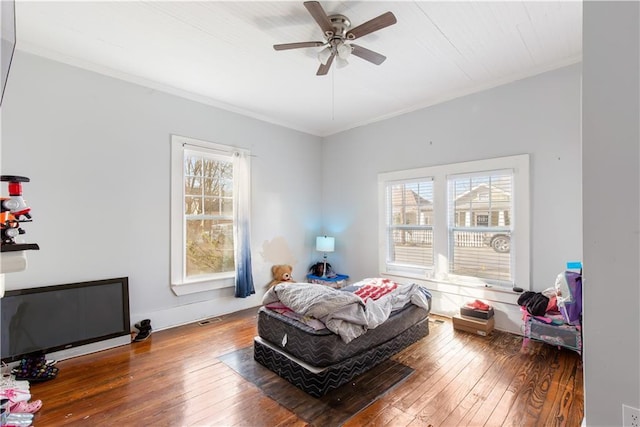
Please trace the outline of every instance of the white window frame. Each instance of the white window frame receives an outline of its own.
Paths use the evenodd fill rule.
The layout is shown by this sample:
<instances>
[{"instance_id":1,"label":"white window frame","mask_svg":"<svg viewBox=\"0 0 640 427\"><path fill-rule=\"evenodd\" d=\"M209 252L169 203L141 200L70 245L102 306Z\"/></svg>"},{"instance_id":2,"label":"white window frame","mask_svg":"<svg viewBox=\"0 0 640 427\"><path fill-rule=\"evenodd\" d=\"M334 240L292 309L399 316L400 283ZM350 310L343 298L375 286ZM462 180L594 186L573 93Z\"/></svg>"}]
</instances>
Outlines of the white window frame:
<instances>
[{"instance_id":1,"label":"white window frame","mask_svg":"<svg viewBox=\"0 0 640 427\"><path fill-rule=\"evenodd\" d=\"M386 240L389 235L389 229L399 227L391 227L388 223L388 214L392 211L389 205L391 201L387 192L390 187L394 185L419 182L417 181L434 183L432 177L420 177L416 179L391 180L386 181L383 188L382 203L384 206L381 212L382 223L384 223L384 231L382 232L385 236L383 238L385 243L383 251L384 251L383 258L384 257L387 273L396 272L410 272L411 274L428 275L432 272L435 260L435 252L432 259L432 263L427 266L423 266L409 265L394 261L389 260L390 256L390 245L388 245ZM434 233L434 224L429 224L422 226L416 226L416 228L429 229ZM383 248L382 244L380 247Z\"/></svg>"},{"instance_id":2,"label":"white window frame","mask_svg":"<svg viewBox=\"0 0 640 427\"><path fill-rule=\"evenodd\" d=\"M448 177L464 174L479 174L508 169L513 171L513 194L512 243L511 247L512 259L512 276L515 286L530 290L530 195L529 154L512 156L427 167L400 171L382 173L378 174L379 216L379 266L381 274L403 278L420 279L465 286L493 286L498 289L507 287L496 287L493 282L478 278L449 275L448 236ZM433 178L433 204L434 208L433 225L433 240L434 262L433 269L404 268L387 262L388 243L386 229L386 186L395 181L414 181Z\"/></svg>"},{"instance_id":3,"label":"white window frame","mask_svg":"<svg viewBox=\"0 0 640 427\"><path fill-rule=\"evenodd\" d=\"M186 225L184 207L184 153L185 149L221 156L227 157L232 161L234 153L239 152L237 148L177 135L171 135L171 237L170 241L171 257L170 265L171 287L176 296L235 286L235 271L231 272L219 273L188 279L186 275L186 262L185 243Z\"/></svg>"}]
</instances>

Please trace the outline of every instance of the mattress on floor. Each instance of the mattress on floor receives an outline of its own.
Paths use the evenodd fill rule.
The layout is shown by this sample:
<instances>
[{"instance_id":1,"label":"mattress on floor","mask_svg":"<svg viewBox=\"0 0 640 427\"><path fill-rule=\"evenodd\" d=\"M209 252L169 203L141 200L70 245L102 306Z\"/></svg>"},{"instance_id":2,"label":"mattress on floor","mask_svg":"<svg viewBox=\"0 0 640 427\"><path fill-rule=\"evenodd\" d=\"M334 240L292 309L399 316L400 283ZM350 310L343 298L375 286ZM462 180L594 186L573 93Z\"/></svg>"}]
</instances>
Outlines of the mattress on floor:
<instances>
[{"instance_id":1,"label":"mattress on floor","mask_svg":"<svg viewBox=\"0 0 640 427\"><path fill-rule=\"evenodd\" d=\"M412 304L408 304L404 308L393 313L384 323L346 344L342 340L339 335L335 334L327 329L315 330L311 327L301 322L264 307L260 308L258 316L258 335L276 347L301 360L314 366L321 367L328 366L345 360L392 339L419 322L428 317L428 311Z\"/></svg>"},{"instance_id":2,"label":"mattress on floor","mask_svg":"<svg viewBox=\"0 0 640 427\"><path fill-rule=\"evenodd\" d=\"M429 334L428 319L425 317L388 341L379 344L351 357L329 366L321 367L311 365L281 349L260 337L254 338L254 359L286 380L314 397L320 397L374 367L411 344Z\"/></svg>"}]
</instances>

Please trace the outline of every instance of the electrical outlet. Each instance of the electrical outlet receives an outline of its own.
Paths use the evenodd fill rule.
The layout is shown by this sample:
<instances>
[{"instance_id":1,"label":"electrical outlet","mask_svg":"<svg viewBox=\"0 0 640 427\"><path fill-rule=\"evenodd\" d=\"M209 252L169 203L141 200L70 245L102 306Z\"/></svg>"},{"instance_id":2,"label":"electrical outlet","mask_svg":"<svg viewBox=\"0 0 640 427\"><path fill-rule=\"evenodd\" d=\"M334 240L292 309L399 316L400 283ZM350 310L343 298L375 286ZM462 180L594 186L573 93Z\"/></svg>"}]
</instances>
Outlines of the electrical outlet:
<instances>
[{"instance_id":1,"label":"electrical outlet","mask_svg":"<svg viewBox=\"0 0 640 427\"><path fill-rule=\"evenodd\" d=\"M640 427L640 409L631 407L623 404L623 427Z\"/></svg>"}]
</instances>

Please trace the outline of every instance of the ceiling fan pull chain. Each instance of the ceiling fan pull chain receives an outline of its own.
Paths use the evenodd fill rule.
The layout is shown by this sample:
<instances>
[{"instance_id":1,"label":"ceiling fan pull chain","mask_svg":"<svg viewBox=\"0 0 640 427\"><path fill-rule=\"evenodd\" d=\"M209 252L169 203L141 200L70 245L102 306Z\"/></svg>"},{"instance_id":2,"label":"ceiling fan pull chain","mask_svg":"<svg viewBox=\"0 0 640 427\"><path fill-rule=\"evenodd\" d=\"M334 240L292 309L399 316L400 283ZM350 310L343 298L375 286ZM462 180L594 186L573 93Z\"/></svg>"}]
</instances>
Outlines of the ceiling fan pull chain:
<instances>
[{"instance_id":1,"label":"ceiling fan pull chain","mask_svg":"<svg viewBox=\"0 0 640 427\"><path fill-rule=\"evenodd\" d=\"M333 71L331 72L332 82L332 121L336 120L335 119L335 72Z\"/></svg>"}]
</instances>

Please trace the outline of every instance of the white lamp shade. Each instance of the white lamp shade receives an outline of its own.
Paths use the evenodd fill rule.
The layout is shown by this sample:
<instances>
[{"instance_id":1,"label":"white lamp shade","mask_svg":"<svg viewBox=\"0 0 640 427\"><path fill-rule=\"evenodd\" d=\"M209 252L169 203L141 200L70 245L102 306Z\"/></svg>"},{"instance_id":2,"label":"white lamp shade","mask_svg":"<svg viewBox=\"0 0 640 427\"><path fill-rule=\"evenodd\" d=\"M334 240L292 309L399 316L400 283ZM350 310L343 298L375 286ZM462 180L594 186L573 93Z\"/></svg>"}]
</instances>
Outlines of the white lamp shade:
<instances>
[{"instance_id":1,"label":"white lamp shade","mask_svg":"<svg viewBox=\"0 0 640 427\"><path fill-rule=\"evenodd\" d=\"M344 68L349 64L347 60L340 57L336 57L336 68L340 69Z\"/></svg>"},{"instance_id":2,"label":"white lamp shade","mask_svg":"<svg viewBox=\"0 0 640 427\"><path fill-rule=\"evenodd\" d=\"M328 60L332 53L332 49L329 47L325 47L325 48L321 50L318 54L318 59L323 65L327 65Z\"/></svg>"},{"instance_id":3,"label":"white lamp shade","mask_svg":"<svg viewBox=\"0 0 640 427\"><path fill-rule=\"evenodd\" d=\"M344 60L347 60L352 52L353 48L351 45L348 45L343 43L339 45L338 44L337 50L336 48L338 57Z\"/></svg>"},{"instance_id":4,"label":"white lamp shade","mask_svg":"<svg viewBox=\"0 0 640 427\"><path fill-rule=\"evenodd\" d=\"M320 252L333 252L335 247L335 241L334 237L320 236L319 235L316 239L316 250Z\"/></svg>"}]
</instances>

